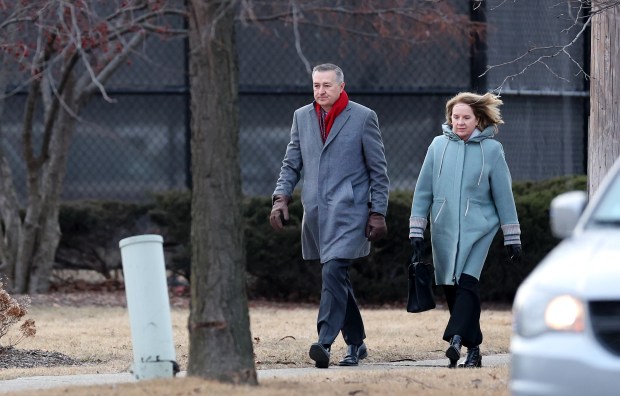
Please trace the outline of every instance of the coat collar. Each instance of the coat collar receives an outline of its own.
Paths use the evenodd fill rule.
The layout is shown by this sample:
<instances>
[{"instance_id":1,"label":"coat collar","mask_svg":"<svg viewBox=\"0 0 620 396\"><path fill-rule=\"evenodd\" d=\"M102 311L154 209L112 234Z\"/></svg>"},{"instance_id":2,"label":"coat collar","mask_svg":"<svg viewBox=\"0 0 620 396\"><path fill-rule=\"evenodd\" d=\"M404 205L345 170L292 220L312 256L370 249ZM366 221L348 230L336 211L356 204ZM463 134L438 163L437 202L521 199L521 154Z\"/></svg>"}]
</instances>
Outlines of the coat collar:
<instances>
[{"instance_id":1,"label":"coat collar","mask_svg":"<svg viewBox=\"0 0 620 396\"><path fill-rule=\"evenodd\" d=\"M311 128L312 140L314 140L314 144L319 147L323 146L319 124L314 106L314 102L309 106L310 128Z\"/></svg>"},{"instance_id":2,"label":"coat collar","mask_svg":"<svg viewBox=\"0 0 620 396\"><path fill-rule=\"evenodd\" d=\"M340 115L338 115L334 121L334 123L328 136L324 146L326 147L329 143L335 139L346 123L350 116L351 105L350 102Z\"/></svg>"},{"instance_id":3,"label":"coat collar","mask_svg":"<svg viewBox=\"0 0 620 396\"><path fill-rule=\"evenodd\" d=\"M490 126L481 131L477 129L475 130L479 132L476 135L475 131L468 140L468 142L479 142L486 139L490 138L494 138L495 130L494 126ZM458 141L462 140L453 130L446 122L442 126L442 132L449 140Z\"/></svg>"},{"instance_id":4,"label":"coat collar","mask_svg":"<svg viewBox=\"0 0 620 396\"><path fill-rule=\"evenodd\" d=\"M347 121L350 117L351 105L351 101L339 116L336 118L326 141L324 145L321 139L321 134L317 118L316 112L314 108L314 104L311 104L309 110L310 116L313 121L311 124L312 134L314 135L314 139L319 146L326 147L339 133L344 126Z\"/></svg>"}]
</instances>

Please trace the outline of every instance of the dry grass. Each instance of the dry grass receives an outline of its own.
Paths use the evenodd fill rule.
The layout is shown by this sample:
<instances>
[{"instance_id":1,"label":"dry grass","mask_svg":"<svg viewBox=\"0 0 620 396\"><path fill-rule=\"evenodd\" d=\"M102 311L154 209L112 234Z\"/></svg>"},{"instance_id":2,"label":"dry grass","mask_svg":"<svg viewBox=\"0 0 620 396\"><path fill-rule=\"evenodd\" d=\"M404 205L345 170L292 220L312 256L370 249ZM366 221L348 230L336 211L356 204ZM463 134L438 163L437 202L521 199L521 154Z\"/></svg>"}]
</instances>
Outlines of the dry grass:
<instances>
[{"instance_id":1,"label":"dry grass","mask_svg":"<svg viewBox=\"0 0 620 396\"><path fill-rule=\"evenodd\" d=\"M316 370L307 375L286 379L264 379L259 387L232 386L205 381L197 378L181 378L85 388L60 388L51 390L23 392L19 395L168 395L204 394L215 395L280 395L301 394L368 395L372 394L477 395L484 394L507 395L508 367L467 370L453 370L429 367L409 367L400 369L380 370ZM59 352L88 363L82 366L23 369L7 369L0 372L0 380L27 376L127 372L133 363L128 313L125 308L87 307L54 307L32 306L28 316L36 320L38 331L36 337L24 341L17 347L21 349L39 349ZM361 309L365 321L369 354L367 363L390 362L404 360L441 359L447 344L440 339L449 313L439 307L432 311L419 314L408 314L402 309ZM307 356L308 346L316 340L316 306L297 306L285 304L259 304L251 308L250 313L257 369L313 367L313 363ZM483 309L482 324L485 340L482 347L483 354L508 353L511 318L509 309ZM172 309L173 329L177 360L183 371L187 368L188 344L187 323L188 313L187 309ZM332 348L334 360L338 360L344 355L345 346L340 336Z\"/></svg>"},{"instance_id":2,"label":"dry grass","mask_svg":"<svg viewBox=\"0 0 620 396\"><path fill-rule=\"evenodd\" d=\"M405 360L442 359L447 345L441 338L449 316L446 309L438 309L418 314L408 314L402 309L367 309L362 312L365 322L367 338L366 343L370 351L368 362L389 362ZM313 363L307 356L308 346L316 340L316 307L292 308L288 306L256 308L251 311L252 331L255 342L255 351L259 368L294 367L309 367ZM485 310L482 314L482 326L485 337L482 353L491 354L504 353L508 352L511 319L509 309ZM346 345L340 336L332 347L333 355L339 358L345 354Z\"/></svg>"}]
</instances>

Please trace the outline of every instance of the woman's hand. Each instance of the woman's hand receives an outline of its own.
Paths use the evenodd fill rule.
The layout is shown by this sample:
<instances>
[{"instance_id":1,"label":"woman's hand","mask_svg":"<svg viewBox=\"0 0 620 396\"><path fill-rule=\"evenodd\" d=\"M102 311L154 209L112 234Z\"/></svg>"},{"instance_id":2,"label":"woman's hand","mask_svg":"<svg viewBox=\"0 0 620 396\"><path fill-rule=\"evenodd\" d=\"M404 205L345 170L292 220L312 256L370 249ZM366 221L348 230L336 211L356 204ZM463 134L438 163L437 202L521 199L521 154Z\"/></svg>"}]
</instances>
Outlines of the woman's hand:
<instances>
[{"instance_id":1,"label":"woman's hand","mask_svg":"<svg viewBox=\"0 0 620 396\"><path fill-rule=\"evenodd\" d=\"M509 261L513 263L516 263L520 261L522 253L522 249L520 244L512 244L508 245L505 245L505 246Z\"/></svg>"},{"instance_id":2,"label":"woman's hand","mask_svg":"<svg viewBox=\"0 0 620 396\"><path fill-rule=\"evenodd\" d=\"M412 237L414 238L410 238L410 242L413 249L411 260L412 263L422 261L423 249L424 245L423 238L417 237Z\"/></svg>"}]
</instances>

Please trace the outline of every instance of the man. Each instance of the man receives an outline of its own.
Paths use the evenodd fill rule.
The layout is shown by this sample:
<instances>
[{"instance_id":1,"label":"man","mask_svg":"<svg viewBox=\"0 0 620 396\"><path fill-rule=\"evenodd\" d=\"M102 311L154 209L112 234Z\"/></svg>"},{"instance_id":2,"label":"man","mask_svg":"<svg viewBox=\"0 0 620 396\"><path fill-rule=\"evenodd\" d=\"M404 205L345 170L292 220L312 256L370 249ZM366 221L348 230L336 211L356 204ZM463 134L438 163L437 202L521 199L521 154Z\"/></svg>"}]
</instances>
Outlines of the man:
<instances>
[{"instance_id":1,"label":"man","mask_svg":"<svg viewBox=\"0 0 620 396\"><path fill-rule=\"evenodd\" d=\"M342 70L332 63L315 66L312 73L314 96L314 102L296 110L294 114L291 135L272 200L273 206L270 216L271 227L280 231L289 219L288 207L295 187L303 174L302 202L304 209L302 224L302 255L305 260L320 260L322 267L322 289L317 322L318 342L311 345L309 355L318 368L328 368L332 343L341 331L348 347L346 357L338 363L343 366L357 366L360 360L367 356L364 327L348 273L352 260L369 254L371 242L377 241L387 233L385 218L388 202L389 183L383 142L375 112L348 99Z\"/></svg>"}]
</instances>

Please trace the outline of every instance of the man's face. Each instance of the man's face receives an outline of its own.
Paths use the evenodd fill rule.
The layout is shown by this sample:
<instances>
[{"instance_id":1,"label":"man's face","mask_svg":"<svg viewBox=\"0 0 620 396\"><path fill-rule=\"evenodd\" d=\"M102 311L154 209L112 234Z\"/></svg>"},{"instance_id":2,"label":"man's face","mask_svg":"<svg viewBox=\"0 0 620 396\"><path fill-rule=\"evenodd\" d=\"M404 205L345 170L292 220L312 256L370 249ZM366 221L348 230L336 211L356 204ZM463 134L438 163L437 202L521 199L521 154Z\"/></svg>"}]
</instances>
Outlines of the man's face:
<instances>
[{"instance_id":1,"label":"man's face","mask_svg":"<svg viewBox=\"0 0 620 396\"><path fill-rule=\"evenodd\" d=\"M318 71L313 73L313 83L314 99L324 110L328 112L339 97L344 88L345 82L339 83L336 80L336 72L331 70L329 71Z\"/></svg>"}]
</instances>

